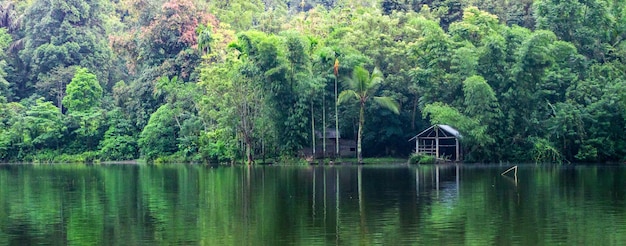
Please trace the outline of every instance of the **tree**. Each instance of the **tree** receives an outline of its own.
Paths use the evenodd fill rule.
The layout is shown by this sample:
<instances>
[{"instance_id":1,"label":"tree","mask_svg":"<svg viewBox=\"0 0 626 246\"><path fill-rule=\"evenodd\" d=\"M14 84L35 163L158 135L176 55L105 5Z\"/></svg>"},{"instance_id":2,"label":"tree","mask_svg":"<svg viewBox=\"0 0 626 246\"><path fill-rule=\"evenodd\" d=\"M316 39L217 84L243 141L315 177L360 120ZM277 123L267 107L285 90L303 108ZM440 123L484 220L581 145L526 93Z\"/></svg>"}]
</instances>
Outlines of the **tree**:
<instances>
[{"instance_id":1,"label":"tree","mask_svg":"<svg viewBox=\"0 0 626 246\"><path fill-rule=\"evenodd\" d=\"M407 6L407 1L397 0L383 0L381 3L382 11L383 9L384 14L388 15L395 11L407 11L409 6Z\"/></svg>"},{"instance_id":2,"label":"tree","mask_svg":"<svg viewBox=\"0 0 626 246\"><path fill-rule=\"evenodd\" d=\"M255 19L266 9L262 0L232 0L230 1L211 1L209 9L221 20L231 25L234 30L240 31L249 30L254 24Z\"/></svg>"},{"instance_id":3,"label":"tree","mask_svg":"<svg viewBox=\"0 0 626 246\"><path fill-rule=\"evenodd\" d=\"M373 95L379 87L384 78L383 75L378 68L374 69L371 75L365 68L358 66L354 68L351 78L345 80L346 84L349 89L341 92L337 103L341 103L348 100L350 98L357 98L360 107L359 112L359 122L357 140L357 149L358 163L363 164L362 149L362 131L365 119L364 113L366 104L370 98L376 103L392 111L397 114L399 114L399 104L389 97L378 97Z\"/></svg>"},{"instance_id":4,"label":"tree","mask_svg":"<svg viewBox=\"0 0 626 246\"><path fill-rule=\"evenodd\" d=\"M203 24L201 24L196 28L197 40L197 46L200 51L205 55L208 53L211 53L211 43L213 42L212 31L210 26L207 26Z\"/></svg>"},{"instance_id":5,"label":"tree","mask_svg":"<svg viewBox=\"0 0 626 246\"><path fill-rule=\"evenodd\" d=\"M261 113L263 109L262 93L259 85L253 82L258 73L252 65L238 58L237 52L232 52L225 61L202 69L200 85L207 89L201 103L200 114L210 122L204 136L205 146L201 146L204 155L211 156L216 159L222 159L226 157L217 155L236 152L237 141L243 143L241 156L245 158L248 165L254 164L254 155L260 137L265 133L262 122L264 122Z\"/></svg>"},{"instance_id":6,"label":"tree","mask_svg":"<svg viewBox=\"0 0 626 246\"><path fill-rule=\"evenodd\" d=\"M241 53L241 58L245 62L241 72L246 77L256 83L261 90L263 101L262 110L267 116L271 139L267 137L262 138L269 141L278 152L276 154L288 156L293 155L307 143L308 109L309 103L306 90L310 81L309 57L307 53L311 44L296 33L290 32L281 33L281 36L269 35L256 31L240 33L238 42L232 45Z\"/></svg>"},{"instance_id":7,"label":"tree","mask_svg":"<svg viewBox=\"0 0 626 246\"><path fill-rule=\"evenodd\" d=\"M149 65L161 65L166 59L174 59L187 49L198 44L198 39L197 32L199 25L205 23L212 17L197 9L194 3L188 0L169 0L162 5L161 10L155 18L146 26L141 29L139 48L140 61L146 62ZM188 77L184 70L179 73L179 77L186 78ZM215 20L211 24L216 25Z\"/></svg>"},{"instance_id":8,"label":"tree","mask_svg":"<svg viewBox=\"0 0 626 246\"><path fill-rule=\"evenodd\" d=\"M9 83L5 80L6 75L5 68L7 64L5 60L5 55L4 51L9 45L11 41L11 36L7 32L5 28L0 28L0 103L4 99L10 98L9 89Z\"/></svg>"},{"instance_id":9,"label":"tree","mask_svg":"<svg viewBox=\"0 0 626 246\"><path fill-rule=\"evenodd\" d=\"M165 98L165 102L169 105L172 114L176 123L178 136L177 140L178 152L183 159L193 159L197 157L199 141L202 129L206 129L206 124L197 115L201 95L201 91L196 83L184 83L178 80L178 77L174 76L173 78L161 77L156 84L155 96L160 95Z\"/></svg>"},{"instance_id":10,"label":"tree","mask_svg":"<svg viewBox=\"0 0 626 246\"><path fill-rule=\"evenodd\" d=\"M138 158L138 152L137 139L135 129L130 120L126 119L120 108L116 108L107 113L108 123L109 128L105 133L103 139L99 145L102 160L132 160Z\"/></svg>"},{"instance_id":11,"label":"tree","mask_svg":"<svg viewBox=\"0 0 626 246\"><path fill-rule=\"evenodd\" d=\"M102 0L87 1L83 0L59 1L37 0L27 11L24 17L24 49L19 52L19 57L26 67L18 71L23 75L17 83L16 93L23 98L29 94L42 77L57 67L68 67L76 65L92 69L107 85L108 73L111 62L111 50L107 44L103 25L105 8Z\"/></svg>"},{"instance_id":12,"label":"tree","mask_svg":"<svg viewBox=\"0 0 626 246\"><path fill-rule=\"evenodd\" d=\"M470 77L464 81L463 89L464 93L464 97L465 113L471 117L476 118L480 123L489 125L489 124L494 122L501 114L499 103L494 92L487 82L481 77L476 75Z\"/></svg>"},{"instance_id":13,"label":"tree","mask_svg":"<svg viewBox=\"0 0 626 246\"><path fill-rule=\"evenodd\" d=\"M47 100L51 101L55 101L57 106L62 113L63 111L63 106L62 101L66 94L66 86L70 83L76 72L76 66L64 67L65 66L60 66L54 68L48 73L40 77L39 82L35 86L38 92L42 95L44 95Z\"/></svg>"},{"instance_id":14,"label":"tree","mask_svg":"<svg viewBox=\"0 0 626 246\"><path fill-rule=\"evenodd\" d=\"M441 102L436 102L425 106L422 113L424 118L430 118L431 124L445 124L450 125L458 129L463 136L462 141L468 146L470 146L470 154L477 149L484 148L494 143L494 140L487 131L487 125L482 124L477 120L462 114L459 110Z\"/></svg>"},{"instance_id":15,"label":"tree","mask_svg":"<svg viewBox=\"0 0 626 246\"><path fill-rule=\"evenodd\" d=\"M480 134L487 136L482 139L488 141L482 142L474 143L467 156L471 160L487 160L491 161L496 159L493 155L493 147L494 139L491 135L497 130L499 120L501 119L502 113L495 93L486 81L481 77L476 75L470 77L465 80L463 85L465 114L480 125L478 128L484 127L485 131ZM470 129L470 133L474 134L473 129ZM456 122L447 122L451 124Z\"/></svg>"},{"instance_id":16,"label":"tree","mask_svg":"<svg viewBox=\"0 0 626 246\"><path fill-rule=\"evenodd\" d=\"M26 109L24 106L17 102L5 103L0 102L0 160L3 162L9 162L18 159L22 153L22 142L26 135L21 129L20 124L23 120Z\"/></svg>"},{"instance_id":17,"label":"tree","mask_svg":"<svg viewBox=\"0 0 626 246\"><path fill-rule=\"evenodd\" d=\"M62 116L58 109L50 102L43 101L43 98L29 98L20 103L15 102L9 103L0 103L0 160L5 161L20 161L29 158L38 151L58 149L65 143L63 138L67 128L63 121Z\"/></svg>"},{"instance_id":18,"label":"tree","mask_svg":"<svg viewBox=\"0 0 626 246\"><path fill-rule=\"evenodd\" d=\"M26 129L30 138L25 140L24 143L31 145L36 150L47 149L54 149L59 147L62 143L63 134L66 128L62 120L62 116L58 109L50 102L47 102L40 98L35 100L35 104L29 107L23 120Z\"/></svg>"},{"instance_id":19,"label":"tree","mask_svg":"<svg viewBox=\"0 0 626 246\"><path fill-rule=\"evenodd\" d=\"M74 77L67 86L66 91L66 95L62 101L63 105L71 112L78 111L87 111L95 107L98 107L103 94L103 90L98 81L95 74L90 73L86 68L78 68Z\"/></svg>"},{"instance_id":20,"label":"tree","mask_svg":"<svg viewBox=\"0 0 626 246\"><path fill-rule=\"evenodd\" d=\"M174 119L173 110L169 104L164 104L154 113L152 114L148 123L141 133L138 142L141 154L149 163L159 157L175 153L177 150L177 136L176 123Z\"/></svg>"},{"instance_id":21,"label":"tree","mask_svg":"<svg viewBox=\"0 0 626 246\"><path fill-rule=\"evenodd\" d=\"M614 44L616 40L609 40L616 28L615 18L610 11L608 1L598 0L540 0L534 5L537 18L537 28L549 30L553 32L561 39L575 44L579 51L587 57L602 61L609 58L610 47Z\"/></svg>"},{"instance_id":22,"label":"tree","mask_svg":"<svg viewBox=\"0 0 626 246\"><path fill-rule=\"evenodd\" d=\"M95 150L99 144L102 136L101 127L105 125L103 123L103 112L99 107L101 103L103 95L103 90L98 81L96 75L91 73L85 68L77 68L73 79L66 87L66 95L61 102L67 109L67 113L70 132L72 132L74 139L71 144L71 149L77 152Z\"/></svg>"},{"instance_id":23,"label":"tree","mask_svg":"<svg viewBox=\"0 0 626 246\"><path fill-rule=\"evenodd\" d=\"M423 10L423 6L426 5L432 7L433 11L440 17L440 26L446 31L451 24L461 19L463 15L463 2L459 0L417 0L415 4L413 10L418 11Z\"/></svg>"},{"instance_id":24,"label":"tree","mask_svg":"<svg viewBox=\"0 0 626 246\"><path fill-rule=\"evenodd\" d=\"M213 49L212 44L216 48L222 48L227 46L221 42L229 42L228 37L223 37L218 20L202 9L200 5L191 0L170 0L157 2L153 1L131 0L136 7L143 11L131 12L135 15L141 15L136 26L131 25L129 31L118 35L112 35L111 40L112 45L126 63L128 70L128 84L124 90L114 90L119 97L129 97L133 100L125 100L123 110L127 112L137 128L141 129L146 126L151 114L166 102L166 97L164 93L155 96L153 92L158 91L159 79L177 77L181 83L194 82L198 79L197 69L201 63L204 52L209 52Z\"/></svg>"},{"instance_id":25,"label":"tree","mask_svg":"<svg viewBox=\"0 0 626 246\"><path fill-rule=\"evenodd\" d=\"M412 69L411 74L412 79L416 85L420 88L421 100L426 103L432 103L438 100L449 102L456 98L461 89L461 81L453 81L449 73L451 65L451 55L454 43L451 39L437 23L423 18L419 18L416 23L422 35L411 48L417 66Z\"/></svg>"}]
</instances>

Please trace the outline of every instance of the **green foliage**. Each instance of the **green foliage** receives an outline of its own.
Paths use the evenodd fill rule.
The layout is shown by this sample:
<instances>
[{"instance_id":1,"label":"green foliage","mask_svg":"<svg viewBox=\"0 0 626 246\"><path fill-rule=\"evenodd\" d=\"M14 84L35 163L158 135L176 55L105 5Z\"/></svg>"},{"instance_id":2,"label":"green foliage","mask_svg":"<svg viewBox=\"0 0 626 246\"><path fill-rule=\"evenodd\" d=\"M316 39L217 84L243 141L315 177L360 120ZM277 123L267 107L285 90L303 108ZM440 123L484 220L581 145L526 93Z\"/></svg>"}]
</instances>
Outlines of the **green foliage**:
<instances>
[{"instance_id":1,"label":"green foliage","mask_svg":"<svg viewBox=\"0 0 626 246\"><path fill-rule=\"evenodd\" d=\"M31 162L41 164L66 163L92 163L100 161L100 154L96 151L89 151L78 154L73 154L61 153L57 151L48 150L44 150L36 153L33 155L26 158Z\"/></svg>"},{"instance_id":2,"label":"green foliage","mask_svg":"<svg viewBox=\"0 0 626 246\"><path fill-rule=\"evenodd\" d=\"M216 16L221 20L229 24L236 30L239 31L249 30L253 25L255 16L257 16L265 10L264 5L260 0L255 0L251 1L247 0L238 0L234 1L224 2L215 1L210 4L210 8L212 13L216 13Z\"/></svg>"},{"instance_id":3,"label":"green foliage","mask_svg":"<svg viewBox=\"0 0 626 246\"><path fill-rule=\"evenodd\" d=\"M359 149L371 156L406 156L412 146L404 140L435 123L452 125L462 132L466 161L568 161L595 162L616 161L626 156L626 64L626 5L621 1L539 0L504 1L448 0L394 1L341 0L245 1L138 0L108 1L71 0L63 2L40 0L2 2L0 11L0 69L0 160L53 160L52 153L70 155L97 152L103 160L144 158L157 161L234 162L244 158L250 165L257 159L292 158L310 154L306 148L327 149L330 142L315 136L336 123L344 140L357 139ZM342 84L335 93L335 82ZM356 100L360 103L336 104Z\"/></svg>"},{"instance_id":4,"label":"green foliage","mask_svg":"<svg viewBox=\"0 0 626 246\"><path fill-rule=\"evenodd\" d=\"M308 133L308 99L309 93L305 91L311 82L310 76L309 59L307 52L309 44L301 36L291 33L283 33L280 37L253 31L240 34L238 42L232 45L242 52L242 71L243 78L251 89L259 90L262 95L262 109L260 113L268 117L263 119L261 132L268 133L273 137L266 137L270 144L279 150L278 155L293 155L306 144ZM253 134L249 134L250 142Z\"/></svg>"},{"instance_id":5,"label":"green foliage","mask_svg":"<svg viewBox=\"0 0 626 246\"><path fill-rule=\"evenodd\" d=\"M435 164L436 162L436 158L433 156L420 153L412 153L409 157L409 163L412 164Z\"/></svg>"},{"instance_id":6,"label":"green foliage","mask_svg":"<svg viewBox=\"0 0 626 246\"><path fill-rule=\"evenodd\" d=\"M168 103L158 108L154 114L152 114L148 123L141 133L138 140L138 144L142 157L148 161L152 161L161 156L165 156L177 152L177 144L176 140L177 136L177 131L172 108Z\"/></svg>"},{"instance_id":7,"label":"green foliage","mask_svg":"<svg viewBox=\"0 0 626 246\"><path fill-rule=\"evenodd\" d=\"M467 78L463 83L465 113L471 117L476 118L480 123L485 124L493 123L501 114L498 101L495 93L489 84L481 76L474 75L474 76Z\"/></svg>"},{"instance_id":8,"label":"green foliage","mask_svg":"<svg viewBox=\"0 0 626 246\"><path fill-rule=\"evenodd\" d=\"M181 152L177 152L170 155L162 155L151 161L155 164L162 164L181 163L189 163L188 159Z\"/></svg>"},{"instance_id":9,"label":"green foliage","mask_svg":"<svg viewBox=\"0 0 626 246\"><path fill-rule=\"evenodd\" d=\"M102 98L103 90L98 81L95 74L89 73L86 68L78 68L73 78L66 88L66 95L63 99L63 105L71 112L80 112L87 111L93 108L98 107Z\"/></svg>"},{"instance_id":10,"label":"green foliage","mask_svg":"<svg viewBox=\"0 0 626 246\"><path fill-rule=\"evenodd\" d=\"M196 32L200 24L205 23L209 18L207 15L197 9L196 5L191 1L185 0L168 0L161 7L161 11L151 20L150 24L141 30L138 49L139 61L151 66L169 65L176 69L180 69L177 74L183 78L188 78L192 70L181 67L177 67L178 64L168 64L163 62L172 59L179 59L185 56L185 51L198 43ZM192 65L199 60L195 52L192 57ZM166 75L173 76L171 73Z\"/></svg>"},{"instance_id":11,"label":"green foliage","mask_svg":"<svg viewBox=\"0 0 626 246\"><path fill-rule=\"evenodd\" d=\"M135 127L132 125L132 121L126 118L126 116L120 108L116 108L106 114L108 127L101 142L100 142L99 147L101 154L102 160L133 160L138 158L139 153L139 149L137 145L137 140Z\"/></svg>"},{"instance_id":12,"label":"green foliage","mask_svg":"<svg viewBox=\"0 0 626 246\"><path fill-rule=\"evenodd\" d=\"M24 47L19 53L20 62L16 64L21 69L19 83L18 88L22 89L17 94L22 97L26 97L25 93L32 93L31 89L37 84L39 79L58 67L82 66L96 72L100 78L107 79L111 60L111 51L106 42L105 31L102 27L104 5L102 0L89 1L77 0L59 2L40 0L34 2L27 10L23 17L24 21L24 38L18 42ZM106 79L102 84L107 84Z\"/></svg>"},{"instance_id":13,"label":"green foliage","mask_svg":"<svg viewBox=\"0 0 626 246\"><path fill-rule=\"evenodd\" d=\"M339 96L338 103L346 102L348 98L353 97L359 101L359 103L363 104L370 98L380 105L392 111L397 114L399 113L399 106L392 98L386 97L376 97L371 95L379 88L384 78L382 72L377 68L375 68L371 75L362 67L359 66L355 67L351 78L345 80L348 88L350 89L342 91Z\"/></svg>"},{"instance_id":14,"label":"green foliage","mask_svg":"<svg viewBox=\"0 0 626 246\"><path fill-rule=\"evenodd\" d=\"M62 101L66 94L66 87L71 81L76 74L77 71L76 66L71 66L69 67L57 67L53 68L50 72L40 77L38 83L35 85L37 93L43 95L47 100L55 102L57 107L63 112L63 106Z\"/></svg>"},{"instance_id":15,"label":"green foliage","mask_svg":"<svg viewBox=\"0 0 626 246\"><path fill-rule=\"evenodd\" d=\"M11 42L12 39L5 28L0 28L0 102L7 99L11 97L9 89L9 84L6 79L7 74L6 73L6 69L7 63L5 57L5 51Z\"/></svg>"},{"instance_id":16,"label":"green foliage","mask_svg":"<svg viewBox=\"0 0 626 246\"><path fill-rule=\"evenodd\" d=\"M461 141L468 154L470 161L483 161L489 157L485 155L490 147L496 142L492 132L489 131L489 126L480 121L479 122L479 117L469 117L463 114L457 109L442 103L439 102L426 105L423 110L423 118L430 118L431 124L445 124L454 127L459 130L462 136Z\"/></svg>"},{"instance_id":17,"label":"green foliage","mask_svg":"<svg viewBox=\"0 0 626 246\"><path fill-rule=\"evenodd\" d=\"M24 160L34 153L48 149L56 149L64 145L63 141L67 130L67 127L63 121L62 116L58 109L52 103L44 101L40 98L18 103L5 103L0 104L0 113L3 119L0 124L0 160L7 161L15 161Z\"/></svg>"},{"instance_id":18,"label":"green foliage","mask_svg":"<svg viewBox=\"0 0 626 246\"><path fill-rule=\"evenodd\" d=\"M214 41L212 35L210 26L206 26L202 24L200 24L196 29L198 48L200 50L205 54L207 53L211 53L211 43Z\"/></svg>"},{"instance_id":19,"label":"green foliage","mask_svg":"<svg viewBox=\"0 0 626 246\"><path fill-rule=\"evenodd\" d=\"M347 101L350 97L357 99L358 103L360 107L359 112L357 143L357 156L359 164L363 164L362 149L363 127L365 120L364 112L366 103L370 98L379 105L388 109L399 115L399 104L389 97L377 97L372 95L377 91L384 78L382 72L377 68L374 69L371 75L365 68L358 66L354 68L351 78L344 80L349 89L342 91L338 97L337 104Z\"/></svg>"},{"instance_id":20,"label":"green foliage","mask_svg":"<svg viewBox=\"0 0 626 246\"><path fill-rule=\"evenodd\" d=\"M43 99L37 99L34 104L27 110L24 119L24 124L29 135L29 139L25 139L25 143L33 146L36 149L40 149L48 147L54 147L60 145L65 127L61 119L61 115L58 109L52 103L43 101Z\"/></svg>"},{"instance_id":21,"label":"green foliage","mask_svg":"<svg viewBox=\"0 0 626 246\"><path fill-rule=\"evenodd\" d=\"M95 151L102 139L105 124L104 112L99 109L92 109L88 111L71 112L66 119L68 125L68 129L71 134L67 137L75 141L71 141L68 147L70 152L75 153L73 152Z\"/></svg>"},{"instance_id":22,"label":"green foliage","mask_svg":"<svg viewBox=\"0 0 626 246\"><path fill-rule=\"evenodd\" d=\"M611 30L615 30L615 20L610 11L608 2L600 0L583 1L575 0L560 1L550 0L539 0L534 6L536 11L538 28L550 30L566 41L574 43L584 56L602 61L608 58L611 44L609 39Z\"/></svg>"},{"instance_id":23,"label":"green foliage","mask_svg":"<svg viewBox=\"0 0 626 246\"><path fill-rule=\"evenodd\" d=\"M103 160L133 160L137 158L138 149L137 144L137 140L131 136L123 135L121 136L108 136L103 139L100 143L101 147L100 154Z\"/></svg>"},{"instance_id":24,"label":"green foliage","mask_svg":"<svg viewBox=\"0 0 626 246\"><path fill-rule=\"evenodd\" d=\"M201 136L200 140L201 142L201 146L199 151L202 158L204 160L211 163L225 163L230 162L234 160L236 156L236 143L232 137L229 139L229 135L227 129L217 129L213 131L208 132Z\"/></svg>"},{"instance_id":25,"label":"green foliage","mask_svg":"<svg viewBox=\"0 0 626 246\"><path fill-rule=\"evenodd\" d=\"M531 138L530 140L532 144L532 148L530 152L532 159L537 163L561 163L563 160L563 158L559 151L547 140L542 138Z\"/></svg>"},{"instance_id":26,"label":"green foliage","mask_svg":"<svg viewBox=\"0 0 626 246\"><path fill-rule=\"evenodd\" d=\"M74 77L71 82L67 85L65 95L62 101L63 105L67 108L66 123L71 134L68 138L74 140L69 146L69 151L74 152L95 151L102 137L103 125L104 117L103 112L99 107L102 101L103 91L97 79L95 74L89 73L86 68L77 68Z\"/></svg>"},{"instance_id":27,"label":"green foliage","mask_svg":"<svg viewBox=\"0 0 626 246\"><path fill-rule=\"evenodd\" d=\"M498 34L502 32L503 28L500 24L497 17L486 12L482 11L475 7L469 7L464 10L463 21L452 23L450 27L449 32L456 41L470 41L473 45L478 46L482 40L489 36Z\"/></svg>"},{"instance_id":28,"label":"green foliage","mask_svg":"<svg viewBox=\"0 0 626 246\"><path fill-rule=\"evenodd\" d=\"M13 161L24 157L24 152L28 147L23 143L23 139L28 135L24 135L24 124L23 119L26 109L24 106L18 103L0 103L0 160L4 162Z\"/></svg>"}]
</instances>

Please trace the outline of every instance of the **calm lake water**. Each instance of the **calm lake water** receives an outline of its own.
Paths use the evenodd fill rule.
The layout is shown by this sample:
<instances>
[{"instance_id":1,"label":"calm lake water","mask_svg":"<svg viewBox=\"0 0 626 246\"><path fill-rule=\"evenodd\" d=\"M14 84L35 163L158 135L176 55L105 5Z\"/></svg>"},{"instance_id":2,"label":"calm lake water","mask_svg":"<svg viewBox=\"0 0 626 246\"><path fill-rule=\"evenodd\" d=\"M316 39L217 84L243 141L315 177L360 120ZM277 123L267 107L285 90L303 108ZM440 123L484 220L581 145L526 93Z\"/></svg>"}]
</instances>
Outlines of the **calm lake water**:
<instances>
[{"instance_id":1,"label":"calm lake water","mask_svg":"<svg viewBox=\"0 0 626 246\"><path fill-rule=\"evenodd\" d=\"M240 167L218 167L179 165L152 166L132 165L0 165L0 245L66 244L89 245L152 245L156 244L177 245L470 245L617 245L626 243L626 166L562 166L528 165L520 166L516 177L499 175L510 165L380 166L292 167L288 166Z\"/></svg>"}]
</instances>

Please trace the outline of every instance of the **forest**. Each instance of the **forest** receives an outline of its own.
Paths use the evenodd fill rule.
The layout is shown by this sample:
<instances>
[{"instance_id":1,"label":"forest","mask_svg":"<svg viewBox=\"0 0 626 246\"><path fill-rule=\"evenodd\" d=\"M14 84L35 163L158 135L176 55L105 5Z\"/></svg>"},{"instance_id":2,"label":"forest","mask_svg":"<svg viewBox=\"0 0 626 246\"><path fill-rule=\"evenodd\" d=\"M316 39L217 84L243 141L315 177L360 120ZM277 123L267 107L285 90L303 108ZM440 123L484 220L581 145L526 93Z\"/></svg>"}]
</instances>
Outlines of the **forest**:
<instances>
[{"instance_id":1,"label":"forest","mask_svg":"<svg viewBox=\"0 0 626 246\"><path fill-rule=\"evenodd\" d=\"M75 162L141 160L156 162L258 163L265 159L284 160L306 158L303 149L322 144L316 133L337 127L342 138L358 140L364 157L407 157L414 149L409 139L432 124L447 124L460 130L465 162L545 162L568 163L624 162L626 158L626 0L221 0L3 0L0 5L0 162Z\"/></svg>"}]
</instances>

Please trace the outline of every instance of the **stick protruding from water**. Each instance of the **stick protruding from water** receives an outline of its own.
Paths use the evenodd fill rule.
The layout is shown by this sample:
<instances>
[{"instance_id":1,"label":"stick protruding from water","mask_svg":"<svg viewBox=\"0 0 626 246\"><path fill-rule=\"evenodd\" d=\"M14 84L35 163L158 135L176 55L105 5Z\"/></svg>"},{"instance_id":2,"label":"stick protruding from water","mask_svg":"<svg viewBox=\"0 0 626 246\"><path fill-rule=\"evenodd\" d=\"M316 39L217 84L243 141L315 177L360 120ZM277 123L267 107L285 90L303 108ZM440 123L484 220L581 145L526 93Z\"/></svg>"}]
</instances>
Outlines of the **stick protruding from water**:
<instances>
[{"instance_id":1,"label":"stick protruding from water","mask_svg":"<svg viewBox=\"0 0 626 246\"><path fill-rule=\"evenodd\" d=\"M504 176L504 175L512 170L515 170L514 175L516 178L517 176L517 172L518 166L516 166L518 165L514 166L503 172L501 175Z\"/></svg>"}]
</instances>

